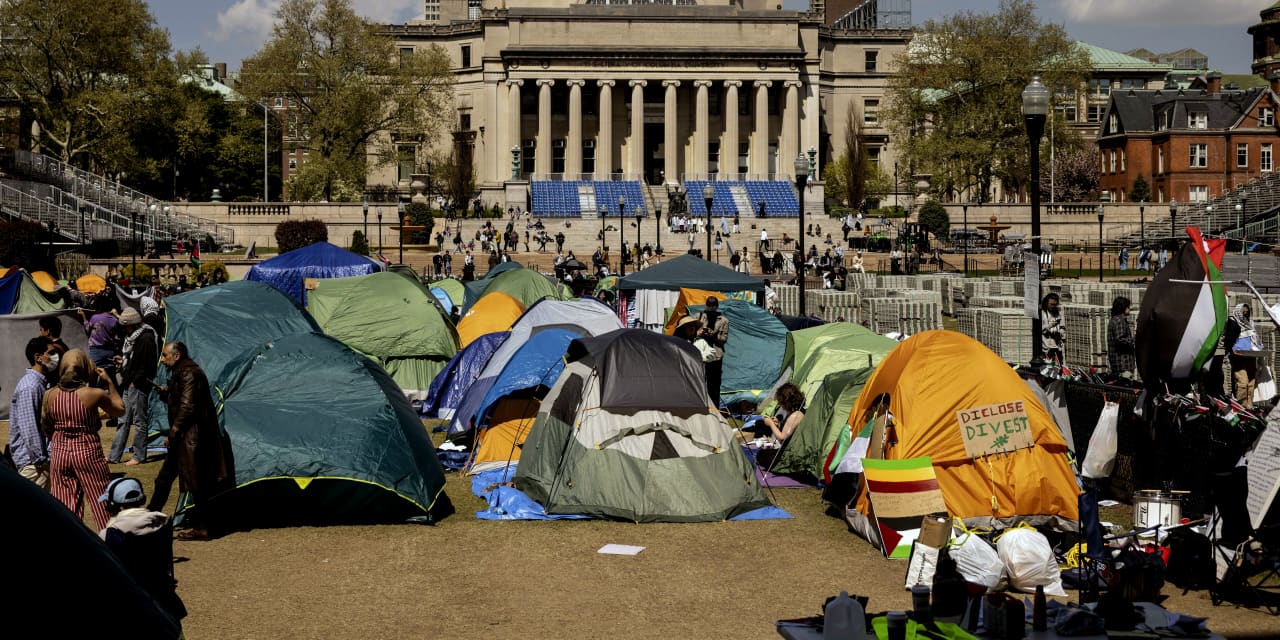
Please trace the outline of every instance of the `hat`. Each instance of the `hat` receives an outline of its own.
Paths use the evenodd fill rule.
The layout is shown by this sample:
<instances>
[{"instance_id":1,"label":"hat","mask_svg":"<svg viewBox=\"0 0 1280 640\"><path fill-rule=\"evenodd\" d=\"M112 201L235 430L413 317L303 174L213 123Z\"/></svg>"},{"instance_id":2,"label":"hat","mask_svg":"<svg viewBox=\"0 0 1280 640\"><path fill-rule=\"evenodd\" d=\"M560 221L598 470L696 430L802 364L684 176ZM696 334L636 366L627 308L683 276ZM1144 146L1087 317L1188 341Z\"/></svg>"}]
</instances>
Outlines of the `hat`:
<instances>
[{"instance_id":1,"label":"hat","mask_svg":"<svg viewBox=\"0 0 1280 640\"><path fill-rule=\"evenodd\" d=\"M140 324L142 320L141 314L135 309L131 307L124 310L119 317L119 324L126 326L130 326Z\"/></svg>"},{"instance_id":2,"label":"hat","mask_svg":"<svg viewBox=\"0 0 1280 640\"><path fill-rule=\"evenodd\" d=\"M142 485L137 479L125 477L113 479L108 485L106 491L98 498L98 502L121 507L135 507L143 505L145 501L145 493Z\"/></svg>"},{"instance_id":3,"label":"hat","mask_svg":"<svg viewBox=\"0 0 1280 640\"><path fill-rule=\"evenodd\" d=\"M685 326L689 324L700 324L700 321L696 318L692 316L687 315L680 319L676 325L675 330L677 333Z\"/></svg>"}]
</instances>

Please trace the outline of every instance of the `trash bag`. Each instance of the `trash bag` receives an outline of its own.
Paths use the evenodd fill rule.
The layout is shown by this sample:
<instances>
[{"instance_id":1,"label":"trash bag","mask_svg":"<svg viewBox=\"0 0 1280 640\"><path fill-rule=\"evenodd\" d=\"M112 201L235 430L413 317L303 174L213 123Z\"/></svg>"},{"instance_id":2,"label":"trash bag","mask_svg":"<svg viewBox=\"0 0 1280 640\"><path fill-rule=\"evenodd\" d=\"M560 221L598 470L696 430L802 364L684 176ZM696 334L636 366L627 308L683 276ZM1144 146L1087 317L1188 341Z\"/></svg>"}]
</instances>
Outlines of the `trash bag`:
<instances>
[{"instance_id":1,"label":"trash bag","mask_svg":"<svg viewBox=\"0 0 1280 640\"><path fill-rule=\"evenodd\" d=\"M1037 586L1043 586L1046 594L1065 597L1058 566L1052 549L1046 537L1030 526L1022 525L1005 531L997 540L997 553L1009 578L1010 586L1023 592L1034 593Z\"/></svg>"},{"instance_id":2,"label":"trash bag","mask_svg":"<svg viewBox=\"0 0 1280 640\"><path fill-rule=\"evenodd\" d=\"M1081 475L1087 478L1101 479L1109 477L1113 468L1117 451L1118 439L1118 432L1119 404L1114 402L1106 402L1103 408L1096 427L1090 439L1081 470Z\"/></svg>"},{"instance_id":3,"label":"trash bag","mask_svg":"<svg viewBox=\"0 0 1280 640\"><path fill-rule=\"evenodd\" d=\"M990 590L997 590L1004 585L1004 565L996 551L990 544L973 532L967 532L951 541L949 552L951 557L955 562L960 573L968 582L985 586Z\"/></svg>"}]
</instances>

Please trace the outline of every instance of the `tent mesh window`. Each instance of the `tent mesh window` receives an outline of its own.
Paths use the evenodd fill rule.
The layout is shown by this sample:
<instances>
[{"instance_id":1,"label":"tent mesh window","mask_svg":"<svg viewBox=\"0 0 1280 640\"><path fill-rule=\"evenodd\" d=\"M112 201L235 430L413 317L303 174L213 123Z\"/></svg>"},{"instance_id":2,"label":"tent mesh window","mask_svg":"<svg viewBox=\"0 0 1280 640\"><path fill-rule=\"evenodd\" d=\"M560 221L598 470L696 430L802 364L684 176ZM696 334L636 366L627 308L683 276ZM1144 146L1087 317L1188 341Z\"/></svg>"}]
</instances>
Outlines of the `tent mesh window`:
<instances>
[{"instance_id":1,"label":"tent mesh window","mask_svg":"<svg viewBox=\"0 0 1280 640\"><path fill-rule=\"evenodd\" d=\"M567 379L561 392L554 402L551 409L550 414L553 418L567 424L574 424L578 406L581 400L583 388L583 380L580 375L574 374Z\"/></svg>"}]
</instances>

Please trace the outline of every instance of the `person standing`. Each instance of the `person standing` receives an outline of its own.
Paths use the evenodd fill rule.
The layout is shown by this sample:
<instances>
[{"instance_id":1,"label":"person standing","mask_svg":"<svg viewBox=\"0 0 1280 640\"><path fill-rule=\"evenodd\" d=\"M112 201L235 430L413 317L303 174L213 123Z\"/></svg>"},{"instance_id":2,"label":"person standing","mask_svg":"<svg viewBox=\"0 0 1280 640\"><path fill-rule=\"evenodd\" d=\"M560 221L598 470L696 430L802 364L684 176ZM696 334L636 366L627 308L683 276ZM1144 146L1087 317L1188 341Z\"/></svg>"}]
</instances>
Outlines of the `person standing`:
<instances>
[{"instance_id":1,"label":"person standing","mask_svg":"<svg viewBox=\"0 0 1280 640\"><path fill-rule=\"evenodd\" d=\"M766 229L762 227L760 235L760 244L762 250L767 250L770 248L769 241L769 237Z\"/></svg>"},{"instance_id":2,"label":"person standing","mask_svg":"<svg viewBox=\"0 0 1280 640\"><path fill-rule=\"evenodd\" d=\"M1136 369L1136 360L1135 339L1129 321L1131 306L1131 301L1122 295L1113 300L1108 327L1108 359L1112 374L1123 378L1132 378Z\"/></svg>"},{"instance_id":3,"label":"person standing","mask_svg":"<svg viewBox=\"0 0 1280 640\"><path fill-rule=\"evenodd\" d=\"M1119 261L1119 270L1123 272L1128 270L1129 262L1129 252L1127 247L1121 247L1118 257Z\"/></svg>"},{"instance_id":4,"label":"person standing","mask_svg":"<svg viewBox=\"0 0 1280 640\"><path fill-rule=\"evenodd\" d=\"M697 337L705 340L712 349L711 354L704 358L707 390L712 400L714 407L720 407L720 388L722 379L724 350L729 334L729 322L718 310L719 302L717 298L709 296L706 301L704 311L699 315L700 327L697 333Z\"/></svg>"},{"instance_id":5,"label":"person standing","mask_svg":"<svg viewBox=\"0 0 1280 640\"><path fill-rule=\"evenodd\" d=\"M136 430L133 440L133 456L125 465L138 465L146 462L147 450L146 444L150 422L148 399L157 370L158 352L157 341L153 328L144 323L138 311L128 308L120 315L120 325L129 333L122 346L121 374L121 384L124 390L125 413L117 428L107 459L109 464L119 464L132 428Z\"/></svg>"},{"instance_id":6,"label":"person standing","mask_svg":"<svg viewBox=\"0 0 1280 640\"><path fill-rule=\"evenodd\" d=\"M157 477L149 509L162 512L175 478L179 481L180 490L191 494L194 507L186 513L186 522L190 528L176 535L180 540L210 540L208 509L210 500L220 493L234 486L234 468L230 442L219 426L207 378L201 368L191 359L184 343L176 341L166 344L162 351L160 362L170 371L169 384L159 388L167 402L170 432L167 438L168 453Z\"/></svg>"},{"instance_id":7,"label":"person standing","mask_svg":"<svg viewBox=\"0 0 1280 640\"><path fill-rule=\"evenodd\" d=\"M1223 344L1229 354L1228 359L1232 374L1233 395L1238 403L1247 408L1253 408L1253 396L1256 388L1258 359L1251 352L1257 351L1256 332L1251 317L1251 309L1249 303L1236 304L1225 325L1223 335Z\"/></svg>"},{"instance_id":8,"label":"person standing","mask_svg":"<svg viewBox=\"0 0 1280 640\"><path fill-rule=\"evenodd\" d=\"M1042 347L1045 359L1058 363L1062 363L1065 340L1065 329L1060 308L1060 298L1058 294L1052 292L1044 296L1040 307Z\"/></svg>"},{"instance_id":9,"label":"person standing","mask_svg":"<svg viewBox=\"0 0 1280 640\"><path fill-rule=\"evenodd\" d=\"M46 337L42 336L31 339L26 345L25 354L29 367L15 387L11 401L8 446L11 457L19 474L45 490L49 490L49 441L41 430L39 421L43 396L50 386L49 379L55 376L58 368L60 353L55 344Z\"/></svg>"},{"instance_id":10,"label":"person standing","mask_svg":"<svg viewBox=\"0 0 1280 640\"><path fill-rule=\"evenodd\" d=\"M116 418L124 414L124 404L111 377L103 367L94 367L88 353L74 348L62 357L59 370L58 384L45 393L42 401L41 426L45 435L50 437L50 478L52 495L70 509L78 520L83 518L84 502L87 497L97 528L104 528L110 518L105 507L93 498L103 493L111 478L98 433L101 427L98 410ZM106 389L97 388L92 384L105 384Z\"/></svg>"},{"instance_id":11,"label":"person standing","mask_svg":"<svg viewBox=\"0 0 1280 640\"><path fill-rule=\"evenodd\" d=\"M111 288L95 296L93 303L94 314L83 321L88 340L88 355L92 358L94 365L114 374L116 367L114 359L118 352L119 343L118 336L118 319L114 312Z\"/></svg>"},{"instance_id":12,"label":"person standing","mask_svg":"<svg viewBox=\"0 0 1280 640\"><path fill-rule=\"evenodd\" d=\"M39 326L39 336L47 338L56 347L59 354L64 354L71 348L61 339L62 321L60 317L51 315L41 317L38 322Z\"/></svg>"}]
</instances>

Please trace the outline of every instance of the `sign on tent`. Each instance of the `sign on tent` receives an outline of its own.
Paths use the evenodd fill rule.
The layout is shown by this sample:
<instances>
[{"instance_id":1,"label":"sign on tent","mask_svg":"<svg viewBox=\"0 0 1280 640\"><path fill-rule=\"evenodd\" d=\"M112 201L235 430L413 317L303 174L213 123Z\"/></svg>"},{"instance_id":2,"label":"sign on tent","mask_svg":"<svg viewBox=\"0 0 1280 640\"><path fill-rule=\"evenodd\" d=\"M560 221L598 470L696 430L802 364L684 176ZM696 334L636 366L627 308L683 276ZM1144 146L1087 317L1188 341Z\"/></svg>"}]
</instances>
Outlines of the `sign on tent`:
<instances>
[{"instance_id":1,"label":"sign on tent","mask_svg":"<svg viewBox=\"0 0 1280 640\"><path fill-rule=\"evenodd\" d=\"M1022 400L975 407L957 412L960 431L966 452L970 457L975 459L988 455L1033 447L1034 443L1026 409Z\"/></svg>"}]
</instances>

